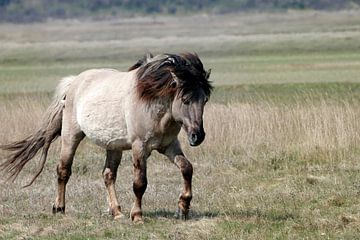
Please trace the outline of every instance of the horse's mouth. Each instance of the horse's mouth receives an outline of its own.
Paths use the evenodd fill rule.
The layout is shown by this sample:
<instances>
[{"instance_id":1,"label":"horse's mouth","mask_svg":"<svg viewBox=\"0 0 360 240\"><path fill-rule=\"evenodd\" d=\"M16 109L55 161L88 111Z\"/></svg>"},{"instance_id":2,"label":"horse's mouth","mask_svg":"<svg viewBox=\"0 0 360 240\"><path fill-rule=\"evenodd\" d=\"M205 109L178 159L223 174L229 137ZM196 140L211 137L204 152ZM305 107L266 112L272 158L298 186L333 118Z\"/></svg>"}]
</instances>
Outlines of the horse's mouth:
<instances>
[{"instance_id":1,"label":"horse's mouth","mask_svg":"<svg viewBox=\"0 0 360 240\"><path fill-rule=\"evenodd\" d=\"M197 143L189 142L190 146L195 147L201 144L199 143Z\"/></svg>"}]
</instances>

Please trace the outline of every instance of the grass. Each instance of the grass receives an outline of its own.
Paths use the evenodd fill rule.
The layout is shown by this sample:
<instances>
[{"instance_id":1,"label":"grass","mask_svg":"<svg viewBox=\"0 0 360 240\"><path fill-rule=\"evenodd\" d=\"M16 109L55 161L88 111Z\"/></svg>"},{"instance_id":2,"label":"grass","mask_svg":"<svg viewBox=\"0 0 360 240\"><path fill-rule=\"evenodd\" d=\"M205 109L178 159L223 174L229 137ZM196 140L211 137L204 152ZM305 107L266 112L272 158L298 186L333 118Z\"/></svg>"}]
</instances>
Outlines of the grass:
<instances>
[{"instance_id":1,"label":"grass","mask_svg":"<svg viewBox=\"0 0 360 240\"><path fill-rule=\"evenodd\" d=\"M194 165L192 219L184 223L173 217L182 182L179 171L161 155L154 153L148 161L148 186L144 199L145 225L133 225L128 219L117 223L106 213L107 205L104 185L101 176L105 156L103 150L86 141L81 144L77 153L67 191L67 215L53 217L51 210L56 184L55 170L60 147L58 141L54 143L43 173L31 188L20 189L31 178L37 166L36 159L29 164L15 183L2 183L0 194L0 239L314 239L356 239L360 230L359 199L360 190L359 171L359 128L360 57L356 52L359 48L360 15L356 12L293 12L280 14L252 14L213 16L188 16L181 19L168 17L127 19L98 22L59 21L28 25L0 25L0 143L5 143L22 137L34 130L49 102L54 88L61 77L95 67L110 67L125 69L133 63L147 50L158 52L197 51L207 67L214 69L211 77L216 87L204 115L207 136L205 142L198 148L189 148L181 134L184 150ZM120 203L128 216L134 199L132 191L132 162L130 154L125 153L119 169L117 187Z\"/></svg>"}]
</instances>

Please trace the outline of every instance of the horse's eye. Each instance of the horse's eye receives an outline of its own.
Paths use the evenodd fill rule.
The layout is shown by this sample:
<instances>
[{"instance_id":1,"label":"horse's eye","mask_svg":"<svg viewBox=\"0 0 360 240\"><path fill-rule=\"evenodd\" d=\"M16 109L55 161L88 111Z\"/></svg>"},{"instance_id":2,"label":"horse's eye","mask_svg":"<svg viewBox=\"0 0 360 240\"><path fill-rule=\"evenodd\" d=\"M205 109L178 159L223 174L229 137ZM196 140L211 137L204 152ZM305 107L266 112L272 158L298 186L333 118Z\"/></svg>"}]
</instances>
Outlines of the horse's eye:
<instances>
[{"instance_id":1,"label":"horse's eye","mask_svg":"<svg viewBox=\"0 0 360 240\"><path fill-rule=\"evenodd\" d=\"M184 105L189 105L190 103L190 101L186 99L183 99L182 101Z\"/></svg>"},{"instance_id":2,"label":"horse's eye","mask_svg":"<svg viewBox=\"0 0 360 240\"><path fill-rule=\"evenodd\" d=\"M177 86L177 81L173 80L170 84L171 89L172 88L176 88Z\"/></svg>"},{"instance_id":3,"label":"horse's eye","mask_svg":"<svg viewBox=\"0 0 360 240\"><path fill-rule=\"evenodd\" d=\"M204 103L207 103L209 99L210 98L206 97L205 96Z\"/></svg>"}]
</instances>

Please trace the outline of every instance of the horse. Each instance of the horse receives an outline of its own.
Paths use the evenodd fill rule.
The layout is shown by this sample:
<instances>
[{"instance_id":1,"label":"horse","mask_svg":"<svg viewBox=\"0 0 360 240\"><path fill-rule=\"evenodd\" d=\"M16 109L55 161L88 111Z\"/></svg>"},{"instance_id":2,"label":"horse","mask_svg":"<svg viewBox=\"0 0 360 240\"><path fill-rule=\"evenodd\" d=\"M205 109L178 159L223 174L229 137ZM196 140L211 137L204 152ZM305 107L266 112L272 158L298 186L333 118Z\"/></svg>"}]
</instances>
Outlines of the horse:
<instances>
[{"instance_id":1,"label":"horse","mask_svg":"<svg viewBox=\"0 0 360 240\"><path fill-rule=\"evenodd\" d=\"M202 62L196 53L182 53L178 54L163 54L155 56L148 54L138 61L125 72L112 69L89 69L76 76L70 76L62 79L57 87L51 104L47 110L39 128L32 134L22 140L0 146L0 148L11 152L0 165L1 170L8 176L8 180L14 181L25 165L42 149L39 169L26 187L31 185L43 170L50 144L61 135L61 148L59 162L56 169L57 175L57 195L52 209L53 213L65 213L65 197L66 185L72 173L71 168L76 150L80 142L86 137L106 150L106 157L105 164L102 174L106 189L110 213L115 220L124 217L116 196L115 185L117 170L124 150L132 150L133 168L133 191L135 195L135 200L129 216L133 222L143 222L142 213L142 198L147 186L146 161L152 151L156 150L172 161L181 171L184 183L178 202L177 216L182 219L188 219L190 204L192 197L192 181L193 169L192 165L183 152L178 137L180 130L185 129L190 146L199 146L205 138L205 134L203 126L203 115L204 107L209 98L213 88L209 79L211 69L205 71Z\"/></svg>"}]
</instances>

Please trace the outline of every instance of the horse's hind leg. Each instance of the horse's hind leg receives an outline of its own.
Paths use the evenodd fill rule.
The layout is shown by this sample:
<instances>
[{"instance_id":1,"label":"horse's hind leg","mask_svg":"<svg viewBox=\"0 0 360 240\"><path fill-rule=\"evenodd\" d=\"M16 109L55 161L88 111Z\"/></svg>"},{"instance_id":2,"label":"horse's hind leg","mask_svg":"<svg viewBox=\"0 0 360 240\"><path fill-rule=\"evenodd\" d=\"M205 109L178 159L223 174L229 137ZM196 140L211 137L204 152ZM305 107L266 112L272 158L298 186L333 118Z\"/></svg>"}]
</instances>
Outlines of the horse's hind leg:
<instances>
[{"instance_id":1,"label":"horse's hind leg","mask_svg":"<svg viewBox=\"0 0 360 240\"><path fill-rule=\"evenodd\" d=\"M57 166L58 185L57 192L57 196L55 202L53 206L53 212L54 214L58 212L65 213L65 197L66 185L70 177L71 173L71 167L73 162L73 158L76 150L79 144L84 137L85 136L83 132L73 129L69 130L64 126L62 130L61 137L62 143L59 163Z\"/></svg>"},{"instance_id":2,"label":"horse's hind leg","mask_svg":"<svg viewBox=\"0 0 360 240\"><path fill-rule=\"evenodd\" d=\"M107 154L106 161L103 172L103 176L108 195L109 207L110 212L114 217L114 219L118 219L122 217L123 215L121 212L121 208L119 205L115 189L115 184L117 173L118 167L121 161L122 153L121 151L117 151L107 150Z\"/></svg>"}]
</instances>

